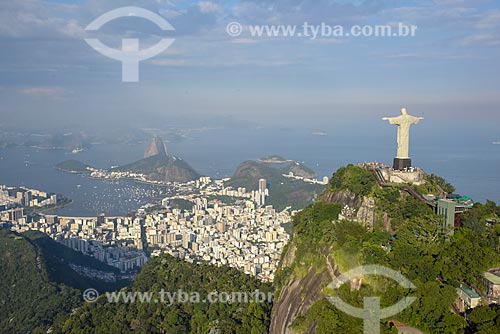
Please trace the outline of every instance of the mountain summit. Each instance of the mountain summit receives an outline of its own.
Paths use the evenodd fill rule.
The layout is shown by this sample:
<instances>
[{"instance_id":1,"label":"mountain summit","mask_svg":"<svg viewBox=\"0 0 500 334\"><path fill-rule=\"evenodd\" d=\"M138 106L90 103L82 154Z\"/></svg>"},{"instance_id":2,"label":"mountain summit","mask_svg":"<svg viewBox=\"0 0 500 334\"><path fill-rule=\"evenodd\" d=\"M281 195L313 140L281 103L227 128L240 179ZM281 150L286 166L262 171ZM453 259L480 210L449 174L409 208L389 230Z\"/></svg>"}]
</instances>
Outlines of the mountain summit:
<instances>
[{"instance_id":1,"label":"mountain summit","mask_svg":"<svg viewBox=\"0 0 500 334\"><path fill-rule=\"evenodd\" d=\"M157 156L167 157L168 155L168 151L167 146L163 140L158 136L154 136L156 137L153 137L148 146L144 154L144 158L148 158L153 156Z\"/></svg>"}]
</instances>

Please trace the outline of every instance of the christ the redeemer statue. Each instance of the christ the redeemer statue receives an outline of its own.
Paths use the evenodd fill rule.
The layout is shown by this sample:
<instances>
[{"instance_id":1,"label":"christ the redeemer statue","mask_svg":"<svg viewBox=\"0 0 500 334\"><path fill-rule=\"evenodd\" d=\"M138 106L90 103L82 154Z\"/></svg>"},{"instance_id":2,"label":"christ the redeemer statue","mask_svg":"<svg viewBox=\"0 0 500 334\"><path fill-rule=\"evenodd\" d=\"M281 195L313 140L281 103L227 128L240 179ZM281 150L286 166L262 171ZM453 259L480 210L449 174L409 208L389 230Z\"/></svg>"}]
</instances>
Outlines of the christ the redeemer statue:
<instances>
[{"instance_id":1,"label":"christ the redeemer statue","mask_svg":"<svg viewBox=\"0 0 500 334\"><path fill-rule=\"evenodd\" d=\"M396 117L390 118L386 117L382 120L387 120L391 124L398 125L398 136L397 140L398 146L396 159L395 157L394 161L393 168L399 170L406 168L411 167L411 160L409 156L409 134L411 125L418 124L424 117L415 117L408 114L406 108L402 108L401 111L402 115Z\"/></svg>"}]
</instances>

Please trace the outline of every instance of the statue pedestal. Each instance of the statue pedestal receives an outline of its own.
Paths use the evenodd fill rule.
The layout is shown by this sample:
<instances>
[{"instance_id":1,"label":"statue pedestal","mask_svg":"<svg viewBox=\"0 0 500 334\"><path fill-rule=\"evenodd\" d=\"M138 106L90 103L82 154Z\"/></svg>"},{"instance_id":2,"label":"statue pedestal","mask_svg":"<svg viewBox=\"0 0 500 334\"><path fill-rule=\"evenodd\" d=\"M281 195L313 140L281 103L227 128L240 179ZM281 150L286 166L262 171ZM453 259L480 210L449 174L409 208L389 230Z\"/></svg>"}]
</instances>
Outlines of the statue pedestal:
<instances>
[{"instance_id":1,"label":"statue pedestal","mask_svg":"<svg viewBox=\"0 0 500 334\"><path fill-rule=\"evenodd\" d=\"M403 170L403 169L411 167L411 159L409 158L399 158L395 157L393 163L393 169L396 170Z\"/></svg>"}]
</instances>

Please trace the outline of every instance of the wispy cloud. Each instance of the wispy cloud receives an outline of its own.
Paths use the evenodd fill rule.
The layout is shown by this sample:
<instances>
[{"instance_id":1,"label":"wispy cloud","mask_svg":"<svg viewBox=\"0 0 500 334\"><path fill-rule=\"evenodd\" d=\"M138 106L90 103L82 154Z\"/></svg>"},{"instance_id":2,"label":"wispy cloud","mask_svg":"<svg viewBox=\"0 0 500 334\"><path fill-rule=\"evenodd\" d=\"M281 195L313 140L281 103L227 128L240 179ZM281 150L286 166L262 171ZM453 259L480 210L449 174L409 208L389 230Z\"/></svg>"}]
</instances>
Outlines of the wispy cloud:
<instances>
[{"instance_id":1,"label":"wispy cloud","mask_svg":"<svg viewBox=\"0 0 500 334\"><path fill-rule=\"evenodd\" d=\"M220 9L219 5L213 2L209 1L200 1L198 4L199 7L201 12L204 13L212 13L220 11Z\"/></svg>"},{"instance_id":2,"label":"wispy cloud","mask_svg":"<svg viewBox=\"0 0 500 334\"><path fill-rule=\"evenodd\" d=\"M66 90L62 87L52 86L33 86L31 87L25 87L18 89L18 92L24 95L35 97L61 98L66 94Z\"/></svg>"},{"instance_id":3,"label":"wispy cloud","mask_svg":"<svg viewBox=\"0 0 500 334\"><path fill-rule=\"evenodd\" d=\"M187 64L186 60L184 59L167 59L163 58L165 59L153 59L149 61L150 64L158 66L167 66L171 67L186 66Z\"/></svg>"},{"instance_id":4,"label":"wispy cloud","mask_svg":"<svg viewBox=\"0 0 500 334\"><path fill-rule=\"evenodd\" d=\"M176 29L167 34L177 41L163 53L141 64L141 84L160 85L205 85L219 91L243 82L248 91L273 83L269 91L299 86L318 91L332 85L339 89L356 92L361 85L376 101L379 90L395 92L403 96L419 89L423 96L444 88L478 92L481 80L488 80L490 88L498 86L498 68L493 61L498 54L500 43L500 10L491 8L493 2L478 0L433 0L423 1L365 0L354 1L338 0L193 0L187 1L165 0L82 0L69 5L60 0L34 0L0 1L0 39L4 48L0 55L0 84L9 87L9 92L34 97L37 104L41 99L91 99L88 94L106 100L108 94L134 99L135 94L123 94L124 85L119 80L121 68L120 64L97 53L83 41L83 37L95 36L111 47L119 49L123 37L139 38L141 48L153 45L163 36L157 27L144 20L129 18L117 19L98 32L82 32L82 28L107 11L123 5L136 5L163 15ZM300 25L304 23L338 25L389 24L394 27L400 22L419 25L416 38L339 38L327 38L312 40L305 38L251 38L248 34L233 38L227 35L226 25L233 20L245 25ZM162 93L155 96L149 88L143 92L151 95L152 106L162 100ZM403 77L410 84L399 85ZM392 66L398 70L388 71L386 66ZM440 80L429 80L433 74ZM443 84L447 79L451 85Z\"/></svg>"},{"instance_id":5,"label":"wispy cloud","mask_svg":"<svg viewBox=\"0 0 500 334\"><path fill-rule=\"evenodd\" d=\"M500 10L490 10L483 14L477 23L477 27L481 29L495 29L500 27Z\"/></svg>"},{"instance_id":6,"label":"wispy cloud","mask_svg":"<svg viewBox=\"0 0 500 334\"><path fill-rule=\"evenodd\" d=\"M28 1L3 1L0 5L0 37L17 38L32 38L34 37L46 39L75 38L80 38L83 34L83 27L76 18L81 7L77 5L58 4L36 0L30 0Z\"/></svg>"},{"instance_id":7,"label":"wispy cloud","mask_svg":"<svg viewBox=\"0 0 500 334\"><path fill-rule=\"evenodd\" d=\"M257 38L232 38L227 42L234 44L255 44L259 42Z\"/></svg>"},{"instance_id":8,"label":"wispy cloud","mask_svg":"<svg viewBox=\"0 0 500 334\"><path fill-rule=\"evenodd\" d=\"M468 36L463 39L463 45L466 46L500 46L500 35L492 34L478 34L474 35Z\"/></svg>"}]
</instances>

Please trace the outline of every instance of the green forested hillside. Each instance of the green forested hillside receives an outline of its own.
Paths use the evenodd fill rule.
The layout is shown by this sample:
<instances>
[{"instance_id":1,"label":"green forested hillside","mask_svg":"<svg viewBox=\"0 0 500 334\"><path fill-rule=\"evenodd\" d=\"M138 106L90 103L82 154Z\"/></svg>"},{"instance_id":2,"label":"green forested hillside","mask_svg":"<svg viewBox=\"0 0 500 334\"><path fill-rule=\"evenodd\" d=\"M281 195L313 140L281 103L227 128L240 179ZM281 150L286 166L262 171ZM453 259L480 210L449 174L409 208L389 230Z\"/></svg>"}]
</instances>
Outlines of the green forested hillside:
<instances>
[{"instance_id":1,"label":"green forested hillside","mask_svg":"<svg viewBox=\"0 0 500 334\"><path fill-rule=\"evenodd\" d=\"M0 228L0 332L8 334L29 333L46 333L53 323L61 320L80 304L80 292L65 285L56 283L50 280L45 260L38 246L34 244L28 239Z\"/></svg>"},{"instance_id":2,"label":"green forested hillside","mask_svg":"<svg viewBox=\"0 0 500 334\"><path fill-rule=\"evenodd\" d=\"M384 214L390 220L393 230L387 232L380 223L369 229L355 222L337 220L338 213L331 204L316 203L295 216L292 241L283 257L289 260L280 269L276 281L278 296L293 295L293 286L289 283L298 280L304 284L311 280L312 275L322 278L322 295L338 294L345 302L362 308L364 296L380 296L382 306L392 305L404 296L416 296L417 300L410 307L391 319L380 324L382 332L391 332L389 320L397 320L417 328L427 333L500 333L498 309L474 311L475 317L467 322L463 317L452 312L452 305L457 297L456 288L461 282L480 288L479 281L484 271L500 264L499 244L500 227L486 225L486 217L498 217L500 207L490 201L486 205L476 204L473 209L463 215L463 227L456 230L453 236L447 236L441 232L442 217L435 214L430 207L396 188L379 189L370 175L353 166L347 166L334 174L328 191L350 190L359 195L369 195L375 199L377 218L382 222ZM318 333L362 333L362 322L339 311L324 298L318 298L306 312L296 317L291 324L296 333ZM401 272L418 287L415 291L402 290L389 280L365 276L359 289L351 290L347 283L336 292L323 289L332 281L328 272L334 265L341 273L364 264L379 264Z\"/></svg>"},{"instance_id":3,"label":"green forested hillside","mask_svg":"<svg viewBox=\"0 0 500 334\"><path fill-rule=\"evenodd\" d=\"M93 269L102 272L111 273L118 277L120 273L119 269L108 265L90 256L86 256L80 252L74 250L55 241L45 234L35 231L28 231L21 234L38 247L46 264L47 272L51 281L64 284L83 291L88 288L93 288L99 291L110 291L117 290L129 284L131 281L121 280L114 282L106 282L81 275L71 268L70 264Z\"/></svg>"},{"instance_id":4,"label":"green forested hillside","mask_svg":"<svg viewBox=\"0 0 500 334\"><path fill-rule=\"evenodd\" d=\"M277 210L281 210L290 205L293 209L301 209L312 203L324 186L315 184L307 183L301 180L286 178L281 174L287 174L291 171L295 171L294 175L299 175L299 170L310 177L314 176L314 172L310 171L307 167L301 164L292 163L284 167L280 166L276 166L255 161L244 161L237 169L234 175L228 183L228 185L234 188L240 187L244 187L248 190L257 190L259 179L266 178L270 196L265 202L274 206Z\"/></svg>"},{"instance_id":5,"label":"green forested hillside","mask_svg":"<svg viewBox=\"0 0 500 334\"><path fill-rule=\"evenodd\" d=\"M94 304L87 304L70 317L56 332L78 334L104 333L108 334L147 333L173 333L177 334L190 333L242 333L262 334L268 331L271 307L271 303L228 303L178 302L171 305L161 301L157 293L151 302L109 303L104 295ZM206 264L197 265L166 255L151 259L145 266L131 287L121 291L130 292L158 292L162 291L175 292L180 289L188 293L198 292L202 301L213 291L224 292L240 291L250 293L258 289L263 292L272 292L271 285L262 283L251 277L231 268L210 266Z\"/></svg>"},{"instance_id":6,"label":"green forested hillside","mask_svg":"<svg viewBox=\"0 0 500 334\"><path fill-rule=\"evenodd\" d=\"M349 190L358 195L362 196L367 195L371 192L373 188L377 183L376 179L374 174L362 168L350 164L344 167L339 168L331 177L328 186L328 190L332 192L342 190Z\"/></svg>"},{"instance_id":7,"label":"green forested hillside","mask_svg":"<svg viewBox=\"0 0 500 334\"><path fill-rule=\"evenodd\" d=\"M87 168L91 167L91 166L80 161L72 159L70 159L57 164L55 167L60 170L67 172L74 173L89 173L89 171Z\"/></svg>"},{"instance_id":8,"label":"green forested hillside","mask_svg":"<svg viewBox=\"0 0 500 334\"><path fill-rule=\"evenodd\" d=\"M144 174L148 180L168 182L188 182L199 178L200 176L186 161L174 156L169 156L155 155L123 166L112 168L111 171L117 171L130 172Z\"/></svg>"},{"instance_id":9,"label":"green forested hillside","mask_svg":"<svg viewBox=\"0 0 500 334\"><path fill-rule=\"evenodd\" d=\"M189 294L196 292L200 297L200 302L176 303L169 305L167 297L163 302L139 303L107 303L104 292L112 292L121 285L93 281L79 275L67 266L69 262L105 271L110 269L105 265L56 243L45 235L35 232L18 234L0 228L0 333L45 333L49 330L53 333L101 333L105 334L120 333L207 333L211 331L223 333L264 333L268 330L272 305L267 298L273 294L273 287L232 268L211 266L207 264L192 264L167 255L154 258L148 262L132 285L121 290L132 292L176 292L180 289ZM214 291L221 293L244 292L249 294L250 302L202 302ZM103 297L94 305L81 302L82 291L87 288L99 289ZM266 299L261 302L251 302L255 292L259 290Z\"/></svg>"}]
</instances>

